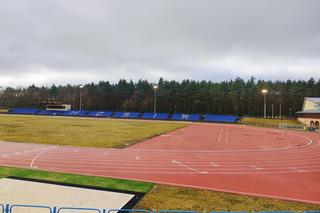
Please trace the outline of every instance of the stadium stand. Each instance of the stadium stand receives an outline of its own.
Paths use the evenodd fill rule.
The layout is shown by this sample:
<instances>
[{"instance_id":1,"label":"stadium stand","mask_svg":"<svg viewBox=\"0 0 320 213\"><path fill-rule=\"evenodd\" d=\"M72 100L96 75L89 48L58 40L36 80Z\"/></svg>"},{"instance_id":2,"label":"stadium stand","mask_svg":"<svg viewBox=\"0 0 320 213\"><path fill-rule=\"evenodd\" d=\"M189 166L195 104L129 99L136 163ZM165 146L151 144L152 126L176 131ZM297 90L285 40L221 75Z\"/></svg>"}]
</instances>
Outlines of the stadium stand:
<instances>
[{"instance_id":1,"label":"stadium stand","mask_svg":"<svg viewBox=\"0 0 320 213\"><path fill-rule=\"evenodd\" d=\"M111 117L116 118L126 118L135 119L139 118L141 113L135 112L117 112Z\"/></svg>"},{"instance_id":2,"label":"stadium stand","mask_svg":"<svg viewBox=\"0 0 320 213\"><path fill-rule=\"evenodd\" d=\"M237 116L227 115L220 115L206 114L204 118L204 121L209 122L214 122L229 123L233 123L237 122L238 118Z\"/></svg>"},{"instance_id":3,"label":"stadium stand","mask_svg":"<svg viewBox=\"0 0 320 213\"><path fill-rule=\"evenodd\" d=\"M123 118L124 112L116 112L110 117L115 118Z\"/></svg>"},{"instance_id":4,"label":"stadium stand","mask_svg":"<svg viewBox=\"0 0 320 213\"><path fill-rule=\"evenodd\" d=\"M101 117L106 118L111 117L112 113L113 112L107 111L90 111L89 113L84 116L89 117Z\"/></svg>"},{"instance_id":5,"label":"stadium stand","mask_svg":"<svg viewBox=\"0 0 320 213\"><path fill-rule=\"evenodd\" d=\"M14 114L20 114L29 115L33 115L40 111L39 109L27 108L16 108L9 110L9 113Z\"/></svg>"},{"instance_id":6,"label":"stadium stand","mask_svg":"<svg viewBox=\"0 0 320 213\"><path fill-rule=\"evenodd\" d=\"M198 114L188 114L176 113L171 116L171 120L176 120L181 121L185 120L186 121L199 121L201 116Z\"/></svg>"},{"instance_id":7,"label":"stadium stand","mask_svg":"<svg viewBox=\"0 0 320 213\"><path fill-rule=\"evenodd\" d=\"M89 113L89 111L76 111L72 110L74 111L67 111L62 113L63 116L73 116L82 117Z\"/></svg>"},{"instance_id":8,"label":"stadium stand","mask_svg":"<svg viewBox=\"0 0 320 213\"><path fill-rule=\"evenodd\" d=\"M142 113L142 117L140 112L115 112L114 114L110 111L79 111L73 110L65 111L47 110L43 110L28 108L15 108L8 111L10 112L8 113L15 114L41 115L53 116L57 115L66 116L90 117L101 117L106 118L110 117L115 118L121 118L136 119L140 118L145 119L161 120L165 120L169 119L169 113ZM222 115L206 114L203 121L208 122L234 123L238 121L238 117L230 115ZM201 121L201 116L198 114L190 114L176 113L171 116L170 120L187 121Z\"/></svg>"},{"instance_id":9,"label":"stadium stand","mask_svg":"<svg viewBox=\"0 0 320 213\"><path fill-rule=\"evenodd\" d=\"M42 110L38 112L37 111L36 115L40 115L51 116L57 116L62 114L64 112L62 111L47 110Z\"/></svg>"},{"instance_id":10,"label":"stadium stand","mask_svg":"<svg viewBox=\"0 0 320 213\"><path fill-rule=\"evenodd\" d=\"M163 120L167 120L169 116L169 114L165 113L143 113L142 117L140 118L144 119L148 119Z\"/></svg>"}]
</instances>

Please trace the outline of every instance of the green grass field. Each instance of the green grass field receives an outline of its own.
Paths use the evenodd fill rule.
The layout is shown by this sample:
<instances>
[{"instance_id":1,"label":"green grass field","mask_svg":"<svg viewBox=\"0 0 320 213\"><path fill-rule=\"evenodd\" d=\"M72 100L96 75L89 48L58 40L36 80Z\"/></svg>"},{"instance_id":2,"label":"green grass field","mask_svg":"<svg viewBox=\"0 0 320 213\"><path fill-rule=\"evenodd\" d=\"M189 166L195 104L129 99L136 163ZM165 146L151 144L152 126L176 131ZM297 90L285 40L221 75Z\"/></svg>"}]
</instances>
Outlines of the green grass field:
<instances>
[{"instance_id":1,"label":"green grass field","mask_svg":"<svg viewBox=\"0 0 320 213\"><path fill-rule=\"evenodd\" d=\"M32 116L8 115L0 115L0 140L19 142L25 142L46 144L63 145L88 147L111 148L109 147L121 148L164 133L172 131L179 128L187 126L185 123L171 122L161 122L129 120L92 119L86 118L58 117Z\"/></svg>"},{"instance_id":2,"label":"green grass field","mask_svg":"<svg viewBox=\"0 0 320 213\"><path fill-rule=\"evenodd\" d=\"M270 211L307 210L316 210L320 209L320 205L307 204L303 203L285 201L281 200L257 197L232 194L205 190L201 190L179 187L175 187L160 185L156 185L137 205L135 208L150 209L174 209L179 210L218 211L253 211L266 210Z\"/></svg>"},{"instance_id":3,"label":"green grass field","mask_svg":"<svg viewBox=\"0 0 320 213\"><path fill-rule=\"evenodd\" d=\"M155 184L127 180L108 178L89 176L76 175L52 172L40 171L39 170L23 169L16 168L0 167L0 178L8 177L9 176L13 176L23 178L30 178L39 180L43 180L52 181L60 183L79 184L79 185L101 187L108 188L112 189L125 190L137 192L141 192L145 193L149 191Z\"/></svg>"}]
</instances>

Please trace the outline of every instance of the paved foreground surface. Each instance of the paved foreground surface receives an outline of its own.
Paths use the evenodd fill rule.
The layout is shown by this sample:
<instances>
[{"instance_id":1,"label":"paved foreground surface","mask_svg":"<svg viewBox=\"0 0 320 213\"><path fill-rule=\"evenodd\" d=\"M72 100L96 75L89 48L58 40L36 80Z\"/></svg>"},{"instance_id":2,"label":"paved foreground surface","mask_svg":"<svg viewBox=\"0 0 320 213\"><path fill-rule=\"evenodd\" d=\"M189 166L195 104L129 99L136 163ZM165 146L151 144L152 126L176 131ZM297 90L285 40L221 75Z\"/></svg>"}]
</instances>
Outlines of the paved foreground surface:
<instances>
[{"instance_id":1,"label":"paved foreground surface","mask_svg":"<svg viewBox=\"0 0 320 213\"><path fill-rule=\"evenodd\" d=\"M0 180L0 203L38 205L40 204L52 207L82 207L80 208L93 207L102 209L106 208L109 209L116 208L120 209L128 203L134 196L134 194L121 193L91 189L75 187L44 183L29 181L4 178ZM19 207L15 207L13 212L16 213L36 212L40 213L49 212L48 209L34 209ZM72 212L70 211L61 211L64 212Z\"/></svg>"},{"instance_id":2,"label":"paved foreground surface","mask_svg":"<svg viewBox=\"0 0 320 213\"><path fill-rule=\"evenodd\" d=\"M195 124L188 127L148 140L125 149L104 149L68 147L8 142L0 142L0 165L5 165L26 168L34 168L43 170L130 179L197 188L268 197L314 203L320 204L320 146L319 135L312 133L266 129L235 125L207 124Z\"/></svg>"}]
</instances>

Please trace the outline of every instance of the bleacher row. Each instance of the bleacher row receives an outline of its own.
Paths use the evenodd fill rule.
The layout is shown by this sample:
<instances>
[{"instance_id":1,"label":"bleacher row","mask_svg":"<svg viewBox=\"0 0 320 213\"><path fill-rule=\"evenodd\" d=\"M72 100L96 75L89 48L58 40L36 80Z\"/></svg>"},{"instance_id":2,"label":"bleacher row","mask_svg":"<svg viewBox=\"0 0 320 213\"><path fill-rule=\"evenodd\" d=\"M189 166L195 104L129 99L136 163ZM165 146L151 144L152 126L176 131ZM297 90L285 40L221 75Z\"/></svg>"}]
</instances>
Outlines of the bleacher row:
<instances>
[{"instance_id":1,"label":"bleacher row","mask_svg":"<svg viewBox=\"0 0 320 213\"><path fill-rule=\"evenodd\" d=\"M23 108L16 108L9 110L10 115L11 114L36 115L55 116L64 116L87 117L111 118L115 118L141 119L160 120L165 120L188 121L198 121L211 122L230 123L234 123L239 119L235 116L229 115L221 115L205 114L203 117L199 114L190 114L176 113L171 115L167 113L150 113L128 112L122 112L100 111L84 111L86 110L79 111L75 110L65 111L41 110L37 109Z\"/></svg>"}]
</instances>

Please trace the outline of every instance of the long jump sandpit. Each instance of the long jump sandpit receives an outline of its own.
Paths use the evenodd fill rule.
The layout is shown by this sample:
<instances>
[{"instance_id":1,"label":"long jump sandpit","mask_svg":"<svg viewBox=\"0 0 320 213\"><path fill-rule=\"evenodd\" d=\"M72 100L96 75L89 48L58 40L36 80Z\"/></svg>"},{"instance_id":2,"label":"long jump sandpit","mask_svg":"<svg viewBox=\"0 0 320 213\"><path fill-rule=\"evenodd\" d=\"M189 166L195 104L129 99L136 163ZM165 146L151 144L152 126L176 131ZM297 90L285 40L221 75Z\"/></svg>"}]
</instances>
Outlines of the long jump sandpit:
<instances>
[{"instance_id":1,"label":"long jump sandpit","mask_svg":"<svg viewBox=\"0 0 320 213\"><path fill-rule=\"evenodd\" d=\"M46 213L51 212L47 209L43 208L35 208L19 206L20 205L33 205L55 207L59 208L63 207L74 208L85 208L108 209L117 209L130 208L144 195L128 192L112 191L102 188L78 186L76 185L66 185L58 183L26 179L21 179L12 177L0 179L0 204L6 204L15 205L13 212L16 213L26 213L30 212L34 213ZM74 210L67 209L60 211L61 213L78 212ZM80 212L97 212L88 210Z\"/></svg>"}]
</instances>

